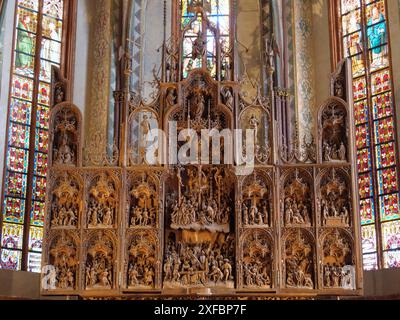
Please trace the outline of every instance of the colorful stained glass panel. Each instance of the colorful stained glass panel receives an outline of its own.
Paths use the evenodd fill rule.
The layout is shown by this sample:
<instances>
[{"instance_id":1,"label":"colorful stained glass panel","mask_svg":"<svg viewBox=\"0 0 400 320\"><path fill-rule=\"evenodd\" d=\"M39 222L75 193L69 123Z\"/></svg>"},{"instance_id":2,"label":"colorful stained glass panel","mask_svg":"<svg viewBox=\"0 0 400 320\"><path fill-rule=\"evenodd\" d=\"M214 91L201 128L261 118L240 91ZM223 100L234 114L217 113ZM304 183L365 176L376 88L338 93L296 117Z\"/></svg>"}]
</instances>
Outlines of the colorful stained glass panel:
<instances>
[{"instance_id":1,"label":"colorful stained glass panel","mask_svg":"<svg viewBox=\"0 0 400 320\"><path fill-rule=\"evenodd\" d=\"M387 91L391 89L390 78L389 70L386 70L378 72L372 74L371 76L371 80L372 84L371 85L371 91L372 95L374 95Z\"/></svg>"},{"instance_id":2,"label":"colorful stained glass panel","mask_svg":"<svg viewBox=\"0 0 400 320\"><path fill-rule=\"evenodd\" d=\"M360 206L361 224L363 225L370 224L375 222L375 211L374 204L372 200L373 199L366 199L360 201Z\"/></svg>"},{"instance_id":3,"label":"colorful stained glass panel","mask_svg":"<svg viewBox=\"0 0 400 320\"><path fill-rule=\"evenodd\" d=\"M369 51L370 61L370 71L373 72L389 66L389 63L388 50L387 46L383 46L381 47L372 49Z\"/></svg>"},{"instance_id":4,"label":"colorful stained glass panel","mask_svg":"<svg viewBox=\"0 0 400 320\"><path fill-rule=\"evenodd\" d=\"M38 105L37 114L37 124L36 122L37 127L44 129L48 129L49 128L49 124L50 110L48 107L40 105Z\"/></svg>"},{"instance_id":5,"label":"colorful stained glass panel","mask_svg":"<svg viewBox=\"0 0 400 320\"><path fill-rule=\"evenodd\" d=\"M395 165L396 163L395 146L393 142L390 143L381 145L376 147L376 164L378 169L385 168Z\"/></svg>"},{"instance_id":6,"label":"colorful stained glass panel","mask_svg":"<svg viewBox=\"0 0 400 320\"><path fill-rule=\"evenodd\" d=\"M344 38L344 51L345 49L347 55L345 56L353 56L361 53L363 49L362 40L362 36L361 32L356 32L354 33L349 35L345 37Z\"/></svg>"},{"instance_id":7,"label":"colorful stained glass panel","mask_svg":"<svg viewBox=\"0 0 400 320\"><path fill-rule=\"evenodd\" d=\"M382 28L381 25L384 24L386 13L385 8L385 4L383 0L379 0L381 1L377 1L372 4L366 6L366 12L367 26L369 27L374 25L378 25L379 28ZM383 32L378 29L375 33L380 34Z\"/></svg>"},{"instance_id":8,"label":"colorful stained glass panel","mask_svg":"<svg viewBox=\"0 0 400 320\"><path fill-rule=\"evenodd\" d=\"M345 35L352 33L361 29L361 19L360 10L355 10L344 16L343 17L343 31Z\"/></svg>"},{"instance_id":9,"label":"colorful stained glass panel","mask_svg":"<svg viewBox=\"0 0 400 320\"><path fill-rule=\"evenodd\" d=\"M21 264L22 252L13 250L1 249L0 262L0 269L12 270L17 271L21 270Z\"/></svg>"},{"instance_id":10,"label":"colorful stained glass panel","mask_svg":"<svg viewBox=\"0 0 400 320\"><path fill-rule=\"evenodd\" d=\"M382 230L383 246L383 250L387 250L400 249L400 221L392 221L394 222L389 222L382 224Z\"/></svg>"},{"instance_id":11,"label":"colorful stained glass panel","mask_svg":"<svg viewBox=\"0 0 400 320\"><path fill-rule=\"evenodd\" d=\"M28 161L29 155L27 150L17 148L9 147L8 151L7 164L7 169L15 172L24 173L28 173Z\"/></svg>"},{"instance_id":12,"label":"colorful stained glass panel","mask_svg":"<svg viewBox=\"0 0 400 320\"><path fill-rule=\"evenodd\" d=\"M34 11L38 11L39 1L35 0L18 0L18 6L24 7L25 8L30 9Z\"/></svg>"},{"instance_id":13,"label":"colorful stained glass panel","mask_svg":"<svg viewBox=\"0 0 400 320\"><path fill-rule=\"evenodd\" d=\"M40 152L47 153L48 151L48 131L46 130L40 129L38 128L36 129L35 150Z\"/></svg>"},{"instance_id":14,"label":"colorful stained glass panel","mask_svg":"<svg viewBox=\"0 0 400 320\"><path fill-rule=\"evenodd\" d=\"M367 98L367 86L366 81L364 77L361 78L353 80L353 91L354 99L355 101L362 100L366 98Z\"/></svg>"},{"instance_id":15,"label":"colorful stained glass panel","mask_svg":"<svg viewBox=\"0 0 400 320\"><path fill-rule=\"evenodd\" d=\"M384 268L400 268L400 250L396 251L383 252L384 264Z\"/></svg>"},{"instance_id":16,"label":"colorful stained glass panel","mask_svg":"<svg viewBox=\"0 0 400 320\"><path fill-rule=\"evenodd\" d=\"M27 127L27 126L14 123L11 123L10 126L9 145L14 147L28 149L29 147L29 134L30 136L29 127Z\"/></svg>"},{"instance_id":17,"label":"colorful stained glass panel","mask_svg":"<svg viewBox=\"0 0 400 320\"><path fill-rule=\"evenodd\" d=\"M392 94L393 93L389 92L384 94L375 96L372 99L372 103L374 115L374 120L375 120L387 117L393 115L392 100Z\"/></svg>"},{"instance_id":18,"label":"colorful stained glass panel","mask_svg":"<svg viewBox=\"0 0 400 320\"><path fill-rule=\"evenodd\" d=\"M30 251L41 252L42 250L42 242L44 233L43 232L43 228L33 227L31 227L29 231L29 249Z\"/></svg>"},{"instance_id":19,"label":"colorful stained glass panel","mask_svg":"<svg viewBox=\"0 0 400 320\"><path fill-rule=\"evenodd\" d=\"M363 253L372 253L377 251L377 247L376 232L374 224L369 226L362 226L361 228L362 242Z\"/></svg>"},{"instance_id":20,"label":"colorful stained glass panel","mask_svg":"<svg viewBox=\"0 0 400 320\"><path fill-rule=\"evenodd\" d=\"M360 0L342 0L341 3L341 13L344 14L345 14L360 7Z\"/></svg>"},{"instance_id":21,"label":"colorful stained glass panel","mask_svg":"<svg viewBox=\"0 0 400 320\"><path fill-rule=\"evenodd\" d=\"M10 172L7 172L5 193L10 196L25 198L26 194L27 175L23 174Z\"/></svg>"},{"instance_id":22,"label":"colorful stained glass panel","mask_svg":"<svg viewBox=\"0 0 400 320\"><path fill-rule=\"evenodd\" d=\"M367 254L363 255L363 264L364 270L374 270L378 269L377 254L375 253L371 254Z\"/></svg>"},{"instance_id":23,"label":"colorful stained glass panel","mask_svg":"<svg viewBox=\"0 0 400 320\"><path fill-rule=\"evenodd\" d=\"M382 196L379 198L380 208L380 215L381 221L388 221L400 218L399 209L399 197L398 193Z\"/></svg>"},{"instance_id":24,"label":"colorful stained glass panel","mask_svg":"<svg viewBox=\"0 0 400 320\"><path fill-rule=\"evenodd\" d=\"M371 157L370 150L368 149L365 149L357 151L357 160L358 172L363 173L371 170Z\"/></svg>"},{"instance_id":25,"label":"colorful stained glass panel","mask_svg":"<svg viewBox=\"0 0 400 320\"><path fill-rule=\"evenodd\" d=\"M33 96L33 81L30 79L25 78L18 76L13 76L12 95L13 97L31 101Z\"/></svg>"},{"instance_id":26,"label":"colorful stained glass panel","mask_svg":"<svg viewBox=\"0 0 400 320\"><path fill-rule=\"evenodd\" d=\"M370 146L370 137L369 128L367 124L365 124L356 127L356 143L357 149L362 149Z\"/></svg>"},{"instance_id":27,"label":"colorful stained glass panel","mask_svg":"<svg viewBox=\"0 0 400 320\"><path fill-rule=\"evenodd\" d=\"M42 82L40 82L39 87L38 99L38 103L48 106L50 105L50 85Z\"/></svg>"},{"instance_id":28,"label":"colorful stained glass panel","mask_svg":"<svg viewBox=\"0 0 400 320\"><path fill-rule=\"evenodd\" d=\"M42 33L43 37L54 40L58 42L61 42L62 27L62 21L52 17L48 16L44 16L42 26L43 26ZM59 58L58 56L57 61Z\"/></svg>"},{"instance_id":29,"label":"colorful stained glass panel","mask_svg":"<svg viewBox=\"0 0 400 320\"><path fill-rule=\"evenodd\" d=\"M45 203L41 202L33 201L33 203L31 211L31 217L30 222L32 226L44 227L45 206Z\"/></svg>"},{"instance_id":30,"label":"colorful stained glass panel","mask_svg":"<svg viewBox=\"0 0 400 320\"><path fill-rule=\"evenodd\" d=\"M25 200L14 198L6 197L4 201L4 209L3 216L4 220L3 221L7 222L23 224L24 223L25 207Z\"/></svg>"},{"instance_id":31,"label":"colorful stained glass panel","mask_svg":"<svg viewBox=\"0 0 400 320\"><path fill-rule=\"evenodd\" d=\"M47 164L48 159L48 155L46 154L35 152L34 172L36 176L37 175L39 176L46 177L47 175L47 168L48 162Z\"/></svg>"},{"instance_id":32,"label":"colorful stained glass panel","mask_svg":"<svg viewBox=\"0 0 400 320\"><path fill-rule=\"evenodd\" d=\"M37 19L38 15L36 11L28 10L22 7L19 7L17 12L18 16L17 21L17 31L22 31L23 33L23 38L18 39L21 40L19 41L24 40L26 41L25 37L29 37L32 33L36 33L37 29ZM16 49L18 50L18 45Z\"/></svg>"},{"instance_id":33,"label":"colorful stained glass panel","mask_svg":"<svg viewBox=\"0 0 400 320\"><path fill-rule=\"evenodd\" d=\"M10 119L11 121L26 125L30 125L31 119L31 113L32 107L31 103L24 101L15 99L11 99L10 115Z\"/></svg>"},{"instance_id":34,"label":"colorful stained glass panel","mask_svg":"<svg viewBox=\"0 0 400 320\"><path fill-rule=\"evenodd\" d=\"M373 192L372 173L368 173L364 174L360 174L359 177L359 190L360 198L363 199L368 198L373 196Z\"/></svg>"},{"instance_id":35,"label":"colorful stained glass panel","mask_svg":"<svg viewBox=\"0 0 400 320\"><path fill-rule=\"evenodd\" d=\"M3 248L12 249L22 249L23 239L23 227L22 225L14 224L4 223L2 229L2 236L1 245Z\"/></svg>"},{"instance_id":36,"label":"colorful stained glass panel","mask_svg":"<svg viewBox=\"0 0 400 320\"><path fill-rule=\"evenodd\" d=\"M365 64L362 55L360 54L361 55L357 55L351 58L352 62L352 73L354 78L357 77L361 76L365 74Z\"/></svg>"},{"instance_id":37,"label":"colorful stained glass panel","mask_svg":"<svg viewBox=\"0 0 400 320\"><path fill-rule=\"evenodd\" d=\"M394 134L394 126L393 119L394 118L390 117L374 122L375 140L375 144L379 144L387 142L394 140L395 135Z\"/></svg>"},{"instance_id":38,"label":"colorful stained glass panel","mask_svg":"<svg viewBox=\"0 0 400 320\"><path fill-rule=\"evenodd\" d=\"M43 9L43 13L46 15L57 18L58 19L62 19L63 17L63 9L64 1L62 0L45 0L44 2Z\"/></svg>"},{"instance_id":39,"label":"colorful stained glass panel","mask_svg":"<svg viewBox=\"0 0 400 320\"><path fill-rule=\"evenodd\" d=\"M369 117L369 113L367 101L365 100L364 100L354 104L355 118L356 125L362 124L368 122Z\"/></svg>"},{"instance_id":40,"label":"colorful stained glass panel","mask_svg":"<svg viewBox=\"0 0 400 320\"><path fill-rule=\"evenodd\" d=\"M35 253L30 253L32 252L28 253L28 272L39 273L41 273L41 254Z\"/></svg>"},{"instance_id":41,"label":"colorful stained glass panel","mask_svg":"<svg viewBox=\"0 0 400 320\"><path fill-rule=\"evenodd\" d=\"M46 191L46 178L38 177L35 176L33 180L33 198L36 200L42 201L44 202L45 201Z\"/></svg>"},{"instance_id":42,"label":"colorful stained glass panel","mask_svg":"<svg viewBox=\"0 0 400 320\"><path fill-rule=\"evenodd\" d=\"M396 168L388 168L390 169L379 170L377 174L378 176L378 184L379 194L381 195L390 193L394 192L398 190L397 172Z\"/></svg>"}]
</instances>

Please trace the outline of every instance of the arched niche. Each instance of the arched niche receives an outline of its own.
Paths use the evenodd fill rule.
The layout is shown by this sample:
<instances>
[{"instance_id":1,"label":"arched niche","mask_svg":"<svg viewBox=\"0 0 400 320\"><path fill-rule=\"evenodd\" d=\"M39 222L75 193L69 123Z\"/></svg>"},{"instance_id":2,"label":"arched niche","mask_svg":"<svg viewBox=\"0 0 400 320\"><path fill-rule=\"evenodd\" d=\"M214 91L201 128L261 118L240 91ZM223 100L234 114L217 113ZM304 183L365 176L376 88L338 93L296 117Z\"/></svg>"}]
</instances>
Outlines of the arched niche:
<instances>
[{"instance_id":1,"label":"arched niche","mask_svg":"<svg viewBox=\"0 0 400 320\"><path fill-rule=\"evenodd\" d=\"M322 281L324 289L343 289L352 290L356 289L355 285L356 281L355 276L355 266L354 245L353 238L349 232L344 229L338 228L331 228L322 233L321 238L322 250L321 254L322 260L321 269Z\"/></svg>"},{"instance_id":2,"label":"arched niche","mask_svg":"<svg viewBox=\"0 0 400 320\"><path fill-rule=\"evenodd\" d=\"M348 108L346 103L341 98L332 97L325 102L321 107L318 114L319 160L322 163L343 163L350 162L350 156L349 123Z\"/></svg>"},{"instance_id":3,"label":"arched niche","mask_svg":"<svg viewBox=\"0 0 400 320\"><path fill-rule=\"evenodd\" d=\"M281 179L281 222L284 227L310 227L315 224L314 213L314 181L313 176L308 170L298 169L290 169L284 173Z\"/></svg>"},{"instance_id":4,"label":"arched niche","mask_svg":"<svg viewBox=\"0 0 400 320\"><path fill-rule=\"evenodd\" d=\"M138 172L128 172L128 188L126 188L127 195L126 198L127 204L126 202L127 211L126 216L127 220L126 222L128 227L133 229L142 228L156 228L159 226L160 210L160 182L157 176L150 172L144 172L146 171Z\"/></svg>"},{"instance_id":5,"label":"arched niche","mask_svg":"<svg viewBox=\"0 0 400 320\"><path fill-rule=\"evenodd\" d=\"M316 275L315 260L316 256L315 243L315 237L307 230L299 228L287 230L283 237L283 242L282 255L284 264L282 268L283 275L284 287L290 289L302 289L311 290L316 287Z\"/></svg>"},{"instance_id":6,"label":"arched niche","mask_svg":"<svg viewBox=\"0 0 400 320\"><path fill-rule=\"evenodd\" d=\"M52 176L49 182L51 187L51 192L49 195L49 210L50 212L49 217L50 229L75 229L80 228L83 209L83 180L80 174L74 171L64 171L63 173L57 176Z\"/></svg>"},{"instance_id":7,"label":"arched niche","mask_svg":"<svg viewBox=\"0 0 400 320\"><path fill-rule=\"evenodd\" d=\"M43 253L44 258L43 263L42 286L42 290L47 291L52 291L69 292L79 290L79 269L80 247L80 243L78 235L72 231L60 230L50 233L47 242L47 249Z\"/></svg>"},{"instance_id":8,"label":"arched niche","mask_svg":"<svg viewBox=\"0 0 400 320\"><path fill-rule=\"evenodd\" d=\"M159 139L162 138L158 136L159 120L157 113L150 108L143 107L135 110L129 117L128 142L128 146L129 162L130 166L147 165L159 165Z\"/></svg>"},{"instance_id":9,"label":"arched niche","mask_svg":"<svg viewBox=\"0 0 400 320\"><path fill-rule=\"evenodd\" d=\"M117 244L115 234L108 230L102 230L98 231L92 231L88 233L84 245L84 251L83 280L84 280L83 287L86 290L112 290L117 288L118 279L117 274L118 274L117 257Z\"/></svg>"},{"instance_id":10,"label":"arched niche","mask_svg":"<svg viewBox=\"0 0 400 320\"><path fill-rule=\"evenodd\" d=\"M58 167L56 166L79 167L82 163L82 116L80 110L74 105L69 102L62 102L53 108L50 115L50 133L49 144L50 148L49 161L49 166Z\"/></svg>"},{"instance_id":11,"label":"arched niche","mask_svg":"<svg viewBox=\"0 0 400 320\"><path fill-rule=\"evenodd\" d=\"M353 219L352 211L351 186L349 173L340 168L333 168L331 169L325 169L321 171L319 177L317 178L318 184L318 208L317 208L321 223L323 227L351 227Z\"/></svg>"},{"instance_id":12,"label":"arched niche","mask_svg":"<svg viewBox=\"0 0 400 320\"><path fill-rule=\"evenodd\" d=\"M137 230L128 232L126 252L125 279L125 287L129 290L154 290L160 287L160 280L159 278L161 267L159 256L159 247L160 243L158 238L154 231L144 230Z\"/></svg>"},{"instance_id":13,"label":"arched niche","mask_svg":"<svg viewBox=\"0 0 400 320\"><path fill-rule=\"evenodd\" d=\"M272 134L271 119L269 111L265 110L262 106L249 106L244 108L240 115L240 127L243 131L243 145L245 145L247 136L246 134L246 130L254 130L255 158L255 163L260 165L264 165L270 163L271 158L272 154Z\"/></svg>"},{"instance_id":14,"label":"arched niche","mask_svg":"<svg viewBox=\"0 0 400 320\"><path fill-rule=\"evenodd\" d=\"M119 222L118 218L119 208L119 188L120 190L118 179L115 173L103 171L98 174L94 174L89 177L88 186L86 190L86 224L88 229L111 229L116 228Z\"/></svg>"},{"instance_id":15,"label":"arched niche","mask_svg":"<svg viewBox=\"0 0 400 320\"><path fill-rule=\"evenodd\" d=\"M246 230L242 235L240 241L241 260L239 266L240 277L239 279L240 287L247 290L259 290L261 291L270 289L275 286L274 271L274 243L271 235L268 231L261 229L253 229L251 230Z\"/></svg>"},{"instance_id":16,"label":"arched niche","mask_svg":"<svg viewBox=\"0 0 400 320\"><path fill-rule=\"evenodd\" d=\"M254 174L246 177L243 181L241 187L241 197L240 201L241 205L240 210L240 215L238 221L240 227L247 228L266 228L273 227L274 220L273 217L274 210L273 201L273 184L270 175L264 171L256 170Z\"/></svg>"}]
</instances>

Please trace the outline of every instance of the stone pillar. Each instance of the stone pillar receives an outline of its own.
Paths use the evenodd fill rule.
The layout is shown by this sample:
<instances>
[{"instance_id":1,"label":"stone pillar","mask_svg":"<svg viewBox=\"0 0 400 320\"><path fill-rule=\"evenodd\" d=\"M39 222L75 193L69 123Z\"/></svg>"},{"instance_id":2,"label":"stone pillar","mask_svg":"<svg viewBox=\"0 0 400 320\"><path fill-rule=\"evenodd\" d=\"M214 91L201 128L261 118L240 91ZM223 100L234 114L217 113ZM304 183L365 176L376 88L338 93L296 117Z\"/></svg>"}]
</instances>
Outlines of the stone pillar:
<instances>
[{"instance_id":1,"label":"stone pillar","mask_svg":"<svg viewBox=\"0 0 400 320\"><path fill-rule=\"evenodd\" d=\"M106 154L107 142L107 132L110 96L110 80L112 35L111 18L112 0L96 0L93 9L94 15L92 19L91 37L89 60L88 94L86 116L85 149L85 165L98 166L104 164L104 158Z\"/></svg>"},{"instance_id":2,"label":"stone pillar","mask_svg":"<svg viewBox=\"0 0 400 320\"><path fill-rule=\"evenodd\" d=\"M295 81L296 85L296 109L300 149L303 142L309 143L314 136L314 122L315 94L314 65L313 56L312 14L312 1L306 0L293 0L293 7L295 35L295 55L296 77Z\"/></svg>"}]
</instances>

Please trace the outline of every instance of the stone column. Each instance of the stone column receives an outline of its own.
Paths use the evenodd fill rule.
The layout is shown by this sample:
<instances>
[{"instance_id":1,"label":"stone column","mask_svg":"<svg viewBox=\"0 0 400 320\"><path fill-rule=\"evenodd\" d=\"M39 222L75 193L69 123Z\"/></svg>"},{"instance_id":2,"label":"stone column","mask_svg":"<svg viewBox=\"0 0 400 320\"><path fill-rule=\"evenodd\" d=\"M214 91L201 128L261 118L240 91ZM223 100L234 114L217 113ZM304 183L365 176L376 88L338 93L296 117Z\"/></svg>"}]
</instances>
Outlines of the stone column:
<instances>
[{"instance_id":1,"label":"stone column","mask_svg":"<svg viewBox=\"0 0 400 320\"><path fill-rule=\"evenodd\" d=\"M110 97L110 79L112 35L111 18L112 0L95 0L93 8L94 13L92 20L89 62L88 93L86 115L85 146L85 165L99 166L104 164L104 158L106 154L107 142L107 132Z\"/></svg>"},{"instance_id":2,"label":"stone column","mask_svg":"<svg viewBox=\"0 0 400 320\"><path fill-rule=\"evenodd\" d=\"M295 81L296 85L296 109L300 148L304 141L309 143L314 136L314 122L315 94L314 65L313 56L312 14L312 1L306 0L293 0L294 27L295 31L295 55L296 77Z\"/></svg>"}]
</instances>

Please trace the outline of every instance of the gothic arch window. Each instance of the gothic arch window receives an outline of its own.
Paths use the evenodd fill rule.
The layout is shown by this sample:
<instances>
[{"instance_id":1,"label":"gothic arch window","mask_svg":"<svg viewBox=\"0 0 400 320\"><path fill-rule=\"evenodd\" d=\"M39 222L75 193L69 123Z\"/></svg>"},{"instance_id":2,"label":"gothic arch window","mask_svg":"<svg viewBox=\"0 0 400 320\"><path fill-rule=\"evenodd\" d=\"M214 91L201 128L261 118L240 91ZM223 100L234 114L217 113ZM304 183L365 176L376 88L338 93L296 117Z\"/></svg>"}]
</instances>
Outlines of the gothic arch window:
<instances>
[{"instance_id":1,"label":"gothic arch window","mask_svg":"<svg viewBox=\"0 0 400 320\"><path fill-rule=\"evenodd\" d=\"M389 30L387 20L387 4L385 0L333 0L332 5L332 12L338 17L336 27L332 27L336 35L334 43L334 55L336 60L346 57L350 58L352 62L354 109L356 128L357 161L359 176L361 231L363 250L364 269L368 270L400 267L400 228L398 172L398 157L395 112L391 66Z\"/></svg>"},{"instance_id":2,"label":"gothic arch window","mask_svg":"<svg viewBox=\"0 0 400 320\"><path fill-rule=\"evenodd\" d=\"M183 64L182 67L182 75L185 79L190 71L197 68L207 68L213 77L216 77L217 71L217 59L218 49L217 42L219 42L221 47L221 68L222 78L229 78L227 74L231 69L232 60L230 55L232 27L231 16L232 18L232 5L231 0L178 0L177 11L177 22L176 27L178 31L184 33L184 39L182 51ZM197 12L193 8L197 5L201 5L212 25L208 26L206 20L198 16L195 22L188 26L195 17ZM212 27L216 27L219 31L218 36L212 32ZM206 55L198 52L203 45Z\"/></svg>"},{"instance_id":3,"label":"gothic arch window","mask_svg":"<svg viewBox=\"0 0 400 320\"><path fill-rule=\"evenodd\" d=\"M69 12L74 5L74 0L16 0L14 42L11 54L13 55L10 85L7 137L6 141L4 178L0 218L0 269L21 270L36 272L40 272L46 190L47 161L48 145L48 126L51 98L50 100L52 66L58 67L67 79L70 75L70 56L66 51L72 49L66 44L71 42L71 26Z\"/></svg>"}]
</instances>

